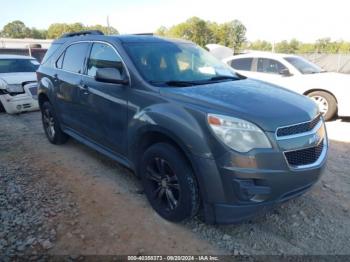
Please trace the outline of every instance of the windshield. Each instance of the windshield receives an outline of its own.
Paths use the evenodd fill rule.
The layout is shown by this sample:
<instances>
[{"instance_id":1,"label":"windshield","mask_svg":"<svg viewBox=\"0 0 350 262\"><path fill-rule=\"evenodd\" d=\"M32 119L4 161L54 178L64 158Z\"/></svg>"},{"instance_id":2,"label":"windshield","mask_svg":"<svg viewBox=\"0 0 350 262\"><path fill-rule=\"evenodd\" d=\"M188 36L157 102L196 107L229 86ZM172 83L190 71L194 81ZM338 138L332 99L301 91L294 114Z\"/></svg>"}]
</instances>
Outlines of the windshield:
<instances>
[{"instance_id":1,"label":"windshield","mask_svg":"<svg viewBox=\"0 0 350 262\"><path fill-rule=\"evenodd\" d=\"M193 44L187 43L180 43L162 42L160 43L128 43L125 47L130 57L145 80L155 85L178 86L182 86L198 84L205 84L209 82L235 80L240 79L231 68L218 60L205 50Z\"/></svg>"},{"instance_id":2,"label":"windshield","mask_svg":"<svg viewBox=\"0 0 350 262\"><path fill-rule=\"evenodd\" d=\"M0 73L8 73L27 72L36 72L39 66L39 62L37 60L33 59L0 59Z\"/></svg>"},{"instance_id":3,"label":"windshield","mask_svg":"<svg viewBox=\"0 0 350 262\"><path fill-rule=\"evenodd\" d=\"M321 68L305 59L300 57L285 57L284 59L286 60L296 68L303 74L309 74L320 73L324 71Z\"/></svg>"}]
</instances>

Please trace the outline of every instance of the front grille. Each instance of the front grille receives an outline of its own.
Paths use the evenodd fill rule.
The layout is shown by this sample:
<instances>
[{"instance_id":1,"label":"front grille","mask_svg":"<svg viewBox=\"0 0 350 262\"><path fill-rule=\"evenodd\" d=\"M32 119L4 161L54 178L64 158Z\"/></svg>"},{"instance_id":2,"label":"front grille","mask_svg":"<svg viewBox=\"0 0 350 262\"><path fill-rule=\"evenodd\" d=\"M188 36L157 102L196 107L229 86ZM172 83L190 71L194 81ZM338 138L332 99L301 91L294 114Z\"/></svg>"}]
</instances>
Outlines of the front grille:
<instances>
[{"instance_id":1,"label":"front grille","mask_svg":"<svg viewBox=\"0 0 350 262\"><path fill-rule=\"evenodd\" d=\"M290 166L295 166L293 167L299 166L312 164L316 162L319 158L323 150L324 145L324 141L320 141L322 142L318 145L314 147L299 150L286 152L284 153L287 160Z\"/></svg>"},{"instance_id":2,"label":"front grille","mask_svg":"<svg viewBox=\"0 0 350 262\"><path fill-rule=\"evenodd\" d=\"M310 131L318 124L321 119L321 115L318 115L317 117L312 120L311 121L298 124L280 128L277 129L277 137L287 136L292 135L303 133Z\"/></svg>"},{"instance_id":3,"label":"front grille","mask_svg":"<svg viewBox=\"0 0 350 262\"><path fill-rule=\"evenodd\" d=\"M31 107L31 104L24 104L21 106L25 109L27 109Z\"/></svg>"}]
</instances>

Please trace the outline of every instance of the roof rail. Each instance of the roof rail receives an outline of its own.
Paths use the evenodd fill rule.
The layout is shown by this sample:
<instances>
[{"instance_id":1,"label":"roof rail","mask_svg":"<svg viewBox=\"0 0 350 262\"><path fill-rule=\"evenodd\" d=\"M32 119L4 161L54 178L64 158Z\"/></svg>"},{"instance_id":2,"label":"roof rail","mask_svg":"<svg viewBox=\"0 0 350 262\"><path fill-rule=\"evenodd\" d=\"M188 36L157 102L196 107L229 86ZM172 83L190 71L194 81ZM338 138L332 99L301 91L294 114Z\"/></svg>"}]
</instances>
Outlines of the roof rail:
<instances>
[{"instance_id":1,"label":"roof rail","mask_svg":"<svg viewBox=\"0 0 350 262\"><path fill-rule=\"evenodd\" d=\"M63 34L60 38L65 38L78 36L93 35L104 35L104 33L99 30L83 30L85 31L72 32Z\"/></svg>"},{"instance_id":2,"label":"roof rail","mask_svg":"<svg viewBox=\"0 0 350 262\"><path fill-rule=\"evenodd\" d=\"M153 33L135 33L132 35L147 35L152 36L155 34Z\"/></svg>"}]
</instances>

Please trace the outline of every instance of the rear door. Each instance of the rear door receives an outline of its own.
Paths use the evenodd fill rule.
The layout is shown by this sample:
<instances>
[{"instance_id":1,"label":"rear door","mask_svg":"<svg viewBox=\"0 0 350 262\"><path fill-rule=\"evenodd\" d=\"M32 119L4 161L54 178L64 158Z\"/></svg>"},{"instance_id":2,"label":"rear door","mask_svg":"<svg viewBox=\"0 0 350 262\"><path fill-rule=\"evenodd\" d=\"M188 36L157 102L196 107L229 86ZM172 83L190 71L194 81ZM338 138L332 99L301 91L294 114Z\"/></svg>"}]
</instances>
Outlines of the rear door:
<instances>
[{"instance_id":1,"label":"rear door","mask_svg":"<svg viewBox=\"0 0 350 262\"><path fill-rule=\"evenodd\" d=\"M127 145L126 141L127 129L127 103L129 86L118 84L98 82L94 79L98 68L116 68L124 78L128 78L126 71L121 58L113 46L107 43L96 42L92 44L90 53L86 63L86 67L85 74L82 78L82 85L85 89L81 89L79 94L81 106L85 114L83 121L87 126L86 131L90 137L100 144L105 146L120 154L125 154Z\"/></svg>"},{"instance_id":2,"label":"rear door","mask_svg":"<svg viewBox=\"0 0 350 262\"><path fill-rule=\"evenodd\" d=\"M57 88L57 104L63 124L81 133L84 131L84 124L82 121L82 112L79 99L80 93L80 87L82 76L84 62L86 58L88 50L90 44L86 42L82 42L78 43L75 43L71 45L64 51L56 62L56 67L61 70L56 70L56 74L54 76L54 81Z\"/></svg>"},{"instance_id":3,"label":"rear door","mask_svg":"<svg viewBox=\"0 0 350 262\"><path fill-rule=\"evenodd\" d=\"M253 63L253 70L254 76L251 77L268 82L275 84L279 84L283 83L285 79L289 78L281 74L283 70L288 70L286 66L285 66L280 62L274 59L266 58L256 58L254 62Z\"/></svg>"}]
</instances>

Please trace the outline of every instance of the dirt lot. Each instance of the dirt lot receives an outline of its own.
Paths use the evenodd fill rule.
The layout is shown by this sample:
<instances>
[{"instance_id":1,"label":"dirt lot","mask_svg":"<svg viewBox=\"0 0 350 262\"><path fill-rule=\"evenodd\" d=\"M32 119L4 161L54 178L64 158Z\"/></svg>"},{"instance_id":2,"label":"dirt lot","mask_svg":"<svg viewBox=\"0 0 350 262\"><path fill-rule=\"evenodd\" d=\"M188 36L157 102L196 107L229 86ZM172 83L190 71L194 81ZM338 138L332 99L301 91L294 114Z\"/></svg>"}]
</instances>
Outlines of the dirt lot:
<instances>
[{"instance_id":1,"label":"dirt lot","mask_svg":"<svg viewBox=\"0 0 350 262\"><path fill-rule=\"evenodd\" d=\"M139 182L130 171L72 139L64 146L52 146L47 140L42 130L39 112L14 116L0 114L0 254L71 254L207 254L350 254L350 122L339 120L328 124L329 134L331 141L328 165L322 178L311 191L299 198L284 204L270 213L238 225L221 226L205 225L196 218L184 224L171 224L158 217L148 205Z\"/></svg>"}]
</instances>

